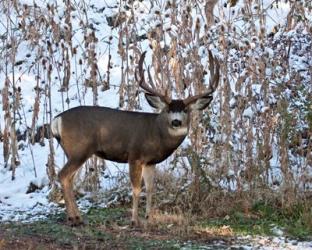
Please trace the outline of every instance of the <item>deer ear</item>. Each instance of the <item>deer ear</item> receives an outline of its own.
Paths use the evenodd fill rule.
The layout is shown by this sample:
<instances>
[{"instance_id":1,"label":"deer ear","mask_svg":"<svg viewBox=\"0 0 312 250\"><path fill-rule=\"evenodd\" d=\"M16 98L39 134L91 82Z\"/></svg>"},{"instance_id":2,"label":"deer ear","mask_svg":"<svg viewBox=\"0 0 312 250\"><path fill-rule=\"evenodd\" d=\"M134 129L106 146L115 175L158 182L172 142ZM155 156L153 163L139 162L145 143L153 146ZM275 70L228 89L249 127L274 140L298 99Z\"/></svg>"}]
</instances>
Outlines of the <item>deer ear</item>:
<instances>
[{"instance_id":1,"label":"deer ear","mask_svg":"<svg viewBox=\"0 0 312 250\"><path fill-rule=\"evenodd\" d=\"M210 103L212 101L213 97L209 94L210 95L207 95L198 99L192 103L190 105L191 110L202 110L206 108Z\"/></svg>"},{"instance_id":2,"label":"deer ear","mask_svg":"<svg viewBox=\"0 0 312 250\"><path fill-rule=\"evenodd\" d=\"M156 109L160 109L160 110L164 109L167 105L165 101L160 98L160 97L149 93L145 93L145 97L148 102L150 106Z\"/></svg>"}]
</instances>

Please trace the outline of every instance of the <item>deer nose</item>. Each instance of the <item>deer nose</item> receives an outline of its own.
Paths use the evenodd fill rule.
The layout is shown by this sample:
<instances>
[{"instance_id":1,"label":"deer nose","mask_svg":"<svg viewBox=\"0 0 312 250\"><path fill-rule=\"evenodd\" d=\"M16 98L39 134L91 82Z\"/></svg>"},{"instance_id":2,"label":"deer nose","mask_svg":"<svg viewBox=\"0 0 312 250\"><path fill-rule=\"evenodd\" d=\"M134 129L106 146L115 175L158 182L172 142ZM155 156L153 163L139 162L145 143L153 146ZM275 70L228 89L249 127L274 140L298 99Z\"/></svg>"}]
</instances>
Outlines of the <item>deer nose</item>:
<instances>
[{"instance_id":1,"label":"deer nose","mask_svg":"<svg viewBox=\"0 0 312 250\"><path fill-rule=\"evenodd\" d=\"M176 119L171 122L171 123L173 127L180 127L182 124L183 123L179 120Z\"/></svg>"}]
</instances>

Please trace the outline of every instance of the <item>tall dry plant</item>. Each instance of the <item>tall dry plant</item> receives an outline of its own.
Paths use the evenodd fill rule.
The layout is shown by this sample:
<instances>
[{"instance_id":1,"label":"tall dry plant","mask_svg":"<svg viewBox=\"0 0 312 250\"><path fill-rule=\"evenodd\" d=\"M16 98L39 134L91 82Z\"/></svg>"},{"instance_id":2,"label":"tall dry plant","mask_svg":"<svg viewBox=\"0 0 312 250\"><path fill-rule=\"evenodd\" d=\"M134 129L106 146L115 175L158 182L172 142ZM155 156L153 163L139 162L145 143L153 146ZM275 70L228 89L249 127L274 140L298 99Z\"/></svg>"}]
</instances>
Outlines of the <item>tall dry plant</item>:
<instances>
[{"instance_id":1,"label":"tall dry plant","mask_svg":"<svg viewBox=\"0 0 312 250\"><path fill-rule=\"evenodd\" d=\"M21 119L18 115L18 111L20 107L21 89L17 85L18 79L16 73L16 67L19 63L16 58L17 56L17 51L20 41L19 37L16 36L15 29L14 25L11 20L11 13L16 3L15 1L5 1L1 4L3 5L3 10L6 14L5 24L6 30L5 29L6 35L4 41L4 50L2 51L2 55L4 59L5 64L4 69L5 78L4 87L2 95L3 101L3 109L5 112L4 119L5 123L4 134L4 145L3 150L4 156L5 166L9 165L12 171L12 175L11 179L14 180L15 178L15 173L16 169L19 164L18 154L17 135L17 125ZM10 157L10 163L8 162Z\"/></svg>"}]
</instances>

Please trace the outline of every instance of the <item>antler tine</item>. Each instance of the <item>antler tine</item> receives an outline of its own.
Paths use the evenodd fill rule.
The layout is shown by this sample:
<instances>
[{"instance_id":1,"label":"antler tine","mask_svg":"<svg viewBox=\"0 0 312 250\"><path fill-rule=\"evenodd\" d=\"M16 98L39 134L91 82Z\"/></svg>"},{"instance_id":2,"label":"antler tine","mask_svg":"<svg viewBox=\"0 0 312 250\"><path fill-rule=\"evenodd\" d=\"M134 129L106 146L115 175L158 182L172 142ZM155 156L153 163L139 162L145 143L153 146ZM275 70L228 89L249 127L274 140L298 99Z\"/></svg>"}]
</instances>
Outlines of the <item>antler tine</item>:
<instances>
[{"instance_id":1,"label":"antler tine","mask_svg":"<svg viewBox=\"0 0 312 250\"><path fill-rule=\"evenodd\" d=\"M144 51L141 56L139 60L138 68L138 72L140 77L139 81L136 73L135 76L135 77L138 82L140 87L149 93L155 95L159 97L164 101L169 104L169 102L170 102L166 96L157 91L156 92L156 88L152 80L152 79L149 68L148 69L148 73L149 81L151 86L147 85L145 80L144 75L143 63L145 58L146 52L147 51Z\"/></svg>"},{"instance_id":2,"label":"antler tine","mask_svg":"<svg viewBox=\"0 0 312 250\"><path fill-rule=\"evenodd\" d=\"M191 96L185 99L184 102L187 105L197 100L198 99L211 94L215 91L218 85L219 81L220 74L219 69L220 69L220 65L218 60L214 58L210 50L209 51L209 68L210 74L209 91L204 92L204 93L193 96Z\"/></svg>"},{"instance_id":3,"label":"antler tine","mask_svg":"<svg viewBox=\"0 0 312 250\"><path fill-rule=\"evenodd\" d=\"M148 71L147 69L148 73L149 82L153 89L154 88L155 89L156 88L152 79L150 71L150 67L148 65Z\"/></svg>"},{"instance_id":4,"label":"antler tine","mask_svg":"<svg viewBox=\"0 0 312 250\"><path fill-rule=\"evenodd\" d=\"M214 92L218 85L220 76L220 65L218 60L214 58L211 51L209 49L209 68L211 77L210 79L209 86L212 90Z\"/></svg>"}]
</instances>

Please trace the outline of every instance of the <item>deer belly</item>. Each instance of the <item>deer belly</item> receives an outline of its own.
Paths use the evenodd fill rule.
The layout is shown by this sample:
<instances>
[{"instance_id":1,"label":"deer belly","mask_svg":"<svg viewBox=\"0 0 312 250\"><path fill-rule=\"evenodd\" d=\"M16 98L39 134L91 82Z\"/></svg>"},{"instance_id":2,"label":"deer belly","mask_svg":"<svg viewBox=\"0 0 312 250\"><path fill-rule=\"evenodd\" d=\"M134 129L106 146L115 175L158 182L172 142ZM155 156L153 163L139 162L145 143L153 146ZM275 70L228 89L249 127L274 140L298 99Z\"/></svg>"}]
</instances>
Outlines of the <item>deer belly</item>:
<instances>
[{"instance_id":1,"label":"deer belly","mask_svg":"<svg viewBox=\"0 0 312 250\"><path fill-rule=\"evenodd\" d=\"M103 151L98 151L94 154L97 156L103 159L116 162L119 163L127 163L128 161L128 153L126 152L115 153L111 153Z\"/></svg>"},{"instance_id":2,"label":"deer belly","mask_svg":"<svg viewBox=\"0 0 312 250\"><path fill-rule=\"evenodd\" d=\"M173 153L175 149L169 149L171 150L162 151L158 150L160 151L155 151L154 155L151 156L150 159L147 160L147 164L151 165L160 163L161 162L165 160Z\"/></svg>"}]
</instances>

